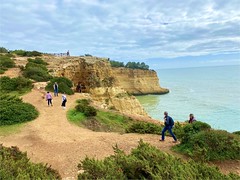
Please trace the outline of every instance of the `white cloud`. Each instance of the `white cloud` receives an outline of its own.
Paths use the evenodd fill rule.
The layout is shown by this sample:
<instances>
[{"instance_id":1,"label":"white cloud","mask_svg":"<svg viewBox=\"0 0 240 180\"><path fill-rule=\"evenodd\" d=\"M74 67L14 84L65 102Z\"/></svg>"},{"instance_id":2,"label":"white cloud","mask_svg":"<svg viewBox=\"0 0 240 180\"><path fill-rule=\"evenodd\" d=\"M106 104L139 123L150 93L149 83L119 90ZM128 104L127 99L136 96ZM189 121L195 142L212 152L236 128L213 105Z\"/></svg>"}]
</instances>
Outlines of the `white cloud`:
<instances>
[{"instance_id":1,"label":"white cloud","mask_svg":"<svg viewBox=\"0 0 240 180\"><path fill-rule=\"evenodd\" d=\"M0 41L1 45L11 49L18 46L28 49L40 49L45 52L52 51L58 52L62 50L69 49L71 53L76 55L88 53L96 55L119 59L141 59L159 57L171 57L227 53L233 53L240 50L239 40L240 34L240 6L238 0L232 0L226 1L222 0L190 1L170 1L148 0L140 1L136 0L130 1L124 0L120 1L92 0L65 0L61 1L39 0L35 1L25 0L14 1L2 0L0 8L0 16L1 36Z\"/></svg>"}]
</instances>

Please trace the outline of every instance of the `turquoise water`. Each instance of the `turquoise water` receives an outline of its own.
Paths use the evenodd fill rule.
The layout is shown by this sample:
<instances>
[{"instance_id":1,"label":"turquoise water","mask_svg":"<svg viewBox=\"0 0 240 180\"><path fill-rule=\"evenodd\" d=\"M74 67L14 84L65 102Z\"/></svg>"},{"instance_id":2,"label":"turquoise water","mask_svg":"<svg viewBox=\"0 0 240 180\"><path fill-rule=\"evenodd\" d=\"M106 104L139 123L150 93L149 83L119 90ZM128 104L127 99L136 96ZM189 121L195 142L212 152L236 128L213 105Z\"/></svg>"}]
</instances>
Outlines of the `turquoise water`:
<instances>
[{"instance_id":1,"label":"turquoise water","mask_svg":"<svg viewBox=\"0 0 240 180\"><path fill-rule=\"evenodd\" d=\"M187 120L190 113L194 114L196 119L210 124L213 128L226 130L230 132L240 130L240 66L219 66L217 67L202 67L178 69L165 69L157 70L157 73L160 80L160 85L170 89L170 93L163 95L155 95L137 96L137 98L151 117L161 120L163 119L163 112L168 111L170 116L171 116L178 121L183 121Z\"/></svg>"}]
</instances>

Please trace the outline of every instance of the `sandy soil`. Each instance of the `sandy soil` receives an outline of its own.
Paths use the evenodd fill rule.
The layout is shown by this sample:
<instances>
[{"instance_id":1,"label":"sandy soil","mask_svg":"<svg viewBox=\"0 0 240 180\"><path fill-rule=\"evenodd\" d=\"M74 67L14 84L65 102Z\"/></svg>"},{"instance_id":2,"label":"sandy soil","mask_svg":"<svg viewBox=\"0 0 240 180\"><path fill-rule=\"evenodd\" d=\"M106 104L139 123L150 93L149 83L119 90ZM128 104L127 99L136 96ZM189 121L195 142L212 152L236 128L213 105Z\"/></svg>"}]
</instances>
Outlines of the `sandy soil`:
<instances>
[{"instance_id":1,"label":"sandy soil","mask_svg":"<svg viewBox=\"0 0 240 180\"><path fill-rule=\"evenodd\" d=\"M42 98L42 93L39 89L34 89L23 97L23 100L32 104L37 108L40 113L39 117L36 120L26 123L19 133L9 135L0 137L0 142L5 146L18 146L21 151L26 151L28 155L33 162L42 162L50 165L59 171L63 179L76 179L78 170L77 167L78 163L87 156L101 159L114 153L112 148L116 143L122 149L127 152L130 152L132 148L136 147L140 139L141 139L157 147L163 151L171 153L181 157L181 156L171 151L170 152L170 147L174 145L172 137L167 137L165 142L159 142L159 135L153 135L129 134L125 134L98 132L94 132L77 126L69 122L66 117L66 113L68 109L74 107L76 99L85 98L85 94L77 94L70 96L68 96L67 109L62 109L61 104L61 95L53 98L53 106L48 108L46 100ZM221 161L218 165L225 173L231 171L236 172L240 175L240 166L239 161L230 161L232 162L225 165Z\"/></svg>"}]
</instances>

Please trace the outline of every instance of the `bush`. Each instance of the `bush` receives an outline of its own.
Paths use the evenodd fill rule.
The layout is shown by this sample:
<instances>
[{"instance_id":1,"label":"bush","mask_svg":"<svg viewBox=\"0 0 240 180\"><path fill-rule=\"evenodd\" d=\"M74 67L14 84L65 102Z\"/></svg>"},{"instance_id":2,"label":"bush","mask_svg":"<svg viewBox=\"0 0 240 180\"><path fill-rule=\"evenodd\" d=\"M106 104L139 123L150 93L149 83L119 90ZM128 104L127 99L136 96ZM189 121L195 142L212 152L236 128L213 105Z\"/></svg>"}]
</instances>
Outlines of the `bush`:
<instances>
[{"instance_id":1,"label":"bush","mask_svg":"<svg viewBox=\"0 0 240 180\"><path fill-rule=\"evenodd\" d=\"M48 72L48 70L46 66L46 64L43 60L39 58L34 58L36 59L29 59L29 61L26 65L24 70L23 71L23 76L34 80L39 82L46 81L50 80L52 77Z\"/></svg>"},{"instance_id":2,"label":"bush","mask_svg":"<svg viewBox=\"0 0 240 180\"><path fill-rule=\"evenodd\" d=\"M112 67L124 67L125 66L123 62L122 62L111 60L110 63Z\"/></svg>"},{"instance_id":3,"label":"bush","mask_svg":"<svg viewBox=\"0 0 240 180\"><path fill-rule=\"evenodd\" d=\"M143 122L138 122L134 123L127 129L126 130L127 133L133 133L148 134L161 134L162 128L162 126L151 123Z\"/></svg>"},{"instance_id":4,"label":"bush","mask_svg":"<svg viewBox=\"0 0 240 180\"><path fill-rule=\"evenodd\" d=\"M28 58L28 62L36 63L37 64L48 65L48 63L44 61L40 58L34 58L36 59Z\"/></svg>"},{"instance_id":5,"label":"bush","mask_svg":"<svg viewBox=\"0 0 240 180\"><path fill-rule=\"evenodd\" d=\"M96 116L97 115L97 111L94 107L90 106L86 106L84 111L84 115L88 117L92 116Z\"/></svg>"},{"instance_id":6,"label":"bush","mask_svg":"<svg viewBox=\"0 0 240 180\"><path fill-rule=\"evenodd\" d=\"M29 158L27 158L27 154L25 153L20 152L18 148L14 147L8 148L1 145L0 146L0 179L61 179L61 178L58 172L50 167L51 166L44 165L40 163L36 164L31 162Z\"/></svg>"},{"instance_id":7,"label":"bush","mask_svg":"<svg viewBox=\"0 0 240 180\"><path fill-rule=\"evenodd\" d=\"M0 53L8 53L8 50L6 48L2 47L0 47Z\"/></svg>"},{"instance_id":8,"label":"bush","mask_svg":"<svg viewBox=\"0 0 240 180\"><path fill-rule=\"evenodd\" d=\"M0 126L3 125L10 125L24 122L33 120L33 119L37 118L38 114L38 112L35 108L35 107L28 103L26 103L22 102L22 100L16 97L8 95L0 95L1 104L0 109Z\"/></svg>"},{"instance_id":9,"label":"bush","mask_svg":"<svg viewBox=\"0 0 240 180\"><path fill-rule=\"evenodd\" d=\"M196 160L205 161L219 160L234 159L240 159L240 138L236 135L229 133L225 131L215 130L211 130L209 125L198 121L187 125L183 128L184 134L178 138L181 139L181 144L173 148L178 151L188 155Z\"/></svg>"},{"instance_id":10,"label":"bush","mask_svg":"<svg viewBox=\"0 0 240 180\"><path fill-rule=\"evenodd\" d=\"M88 99L78 99L76 102L79 104L86 106L88 106L90 104L90 100Z\"/></svg>"},{"instance_id":11,"label":"bush","mask_svg":"<svg viewBox=\"0 0 240 180\"><path fill-rule=\"evenodd\" d=\"M95 116L97 115L97 111L94 107L90 106L89 105L89 100L84 99L76 101L79 103L75 106L76 111L83 113L84 113L84 114L86 117Z\"/></svg>"},{"instance_id":12,"label":"bush","mask_svg":"<svg viewBox=\"0 0 240 180\"><path fill-rule=\"evenodd\" d=\"M125 179L179 179L236 179L240 176L231 174L227 175L221 174L217 168L201 163L197 163L193 161L185 162L180 159L162 152L158 149L148 144L144 143L140 140L138 147L132 150L131 154L128 155L126 154L116 146L114 149L115 154L102 160L98 160L91 158L86 157L77 167L81 170L85 170L80 174L78 175L78 179Z\"/></svg>"},{"instance_id":13,"label":"bush","mask_svg":"<svg viewBox=\"0 0 240 180\"><path fill-rule=\"evenodd\" d=\"M20 56L23 56L26 57L24 56L29 57L36 56L40 56L43 54L41 52L35 51L31 51L19 50L15 50L10 52Z\"/></svg>"},{"instance_id":14,"label":"bush","mask_svg":"<svg viewBox=\"0 0 240 180\"><path fill-rule=\"evenodd\" d=\"M13 60L9 57L6 55L1 55L0 53L0 74L2 74L9 68L11 68L15 66L15 64Z\"/></svg>"},{"instance_id":15,"label":"bush","mask_svg":"<svg viewBox=\"0 0 240 180\"><path fill-rule=\"evenodd\" d=\"M234 132L233 133L233 134L240 135L240 131L236 131Z\"/></svg>"},{"instance_id":16,"label":"bush","mask_svg":"<svg viewBox=\"0 0 240 180\"><path fill-rule=\"evenodd\" d=\"M189 125L189 123L184 126L183 129L182 133L180 133L178 139L180 139L181 143L186 143L191 139L193 135L199 133L200 131L204 131L212 129L210 128L212 127L208 124L200 121L198 121L191 123Z\"/></svg>"},{"instance_id":17,"label":"bush","mask_svg":"<svg viewBox=\"0 0 240 180\"><path fill-rule=\"evenodd\" d=\"M58 84L58 89L59 93L65 93L69 95L75 94L73 93L75 92L71 89L73 86L72 81L71 81L68 79L64 77L56 77L52 79L51 79L49 83L47 85L45 89L48 91L52 91L52 92L54 91L53 86L56 81Z\"/></svg>"},{"instance_id":18,"label":"bush","mask_svg":"<svg viewBox=\"0 0 240 180\"><path fill-rule=\"evenodd\" d=\"M0 78L0 92L8 93L11 92L16 91L20 93L22 93L28 91L32 89L32 82L29 80L23 77L12 78L12 79L6 76Z\"/></svg>"}]
</instances>

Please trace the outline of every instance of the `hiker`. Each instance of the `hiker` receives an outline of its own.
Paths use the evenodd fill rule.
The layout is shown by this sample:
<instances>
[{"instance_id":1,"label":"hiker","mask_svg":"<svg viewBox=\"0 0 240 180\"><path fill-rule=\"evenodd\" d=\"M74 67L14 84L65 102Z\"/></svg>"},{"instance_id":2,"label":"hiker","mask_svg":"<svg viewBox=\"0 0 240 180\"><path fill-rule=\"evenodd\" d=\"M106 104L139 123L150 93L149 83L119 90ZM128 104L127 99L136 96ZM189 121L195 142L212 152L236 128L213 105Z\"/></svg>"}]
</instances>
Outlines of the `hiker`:
<instances>
[{"instance_id":1,"label":"hiker","mask_svg":"<svg viewBox=\"0 0 240 180\"><path fill-rule=\"evenodd\" d=\"M76 87L77 92L81 93L82 91L82 87L81 83L78 83L77 88Z\"/></svg>"},{"instance_id":2,"label":"hiker","mask_svg":"<svg viewBox=\"0 0 240 180\"><path fill-rule=\"evenodd\" d=\"M187 122L192 123L195 121L196 121L196 120L193 114L190 114L189 117L189 121Z\"/></svg>"},{"instance_id":3,"label":"hiker","mask_svg":"<svg viewBox=\"0 0 240 180\"><path fill-rule=\"evenodd\" d=\"M58 96L58 85L56 81L53 86L54 90L54 96Z\"/></svg>"},{"instance_id":4,"label":"hiker","mask_svg":"<svg viewBox=\"0 0 240 180\"><path fill-rule=\"evenodd\" d=\"M67 52L67 56L70 56L69 49Z\"/></svg>"},{"instance_id":5,"label":"hiker","mask_svg":"<svg viewBox=\"0 0 240 180\"><path fill-rule=\"evenodd\" d=\"M62 96L62 105L61 105L63 109L66 109L66 105L67 99L65 93L63 93Z\"/></svg>"},{"instance_id":6,"label":"hiker","mask_svg":"<svg viewBox=\"0 0 240 180\"><path fill-rule=\"evenodd\" d=\"M165 133L168 129L169 134L170 133L174 140L173 142L177 142L176 136L173 134L172 130L174 123L173 119L169 116L168 117L168 112L165 111L164 114L164 123L165 125L162 131L162 137L160 141L164 141L165 140L164 135L165 137Z\"/></svg>"},{"instance_id":7,"label":"hiker","mask_svg":"<svg viewBox=\"0 0 240 180\"><path fill-rule=\"evenodd\" d=\"M51 106L49 105L53 106L52 103L52 95L48 92L47 91L46 97L46 101L48 101L48 106Z\"/></svg>"}]
</instances>

